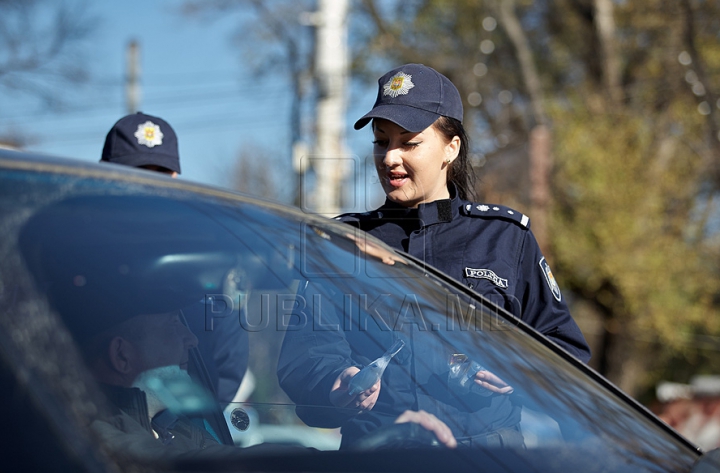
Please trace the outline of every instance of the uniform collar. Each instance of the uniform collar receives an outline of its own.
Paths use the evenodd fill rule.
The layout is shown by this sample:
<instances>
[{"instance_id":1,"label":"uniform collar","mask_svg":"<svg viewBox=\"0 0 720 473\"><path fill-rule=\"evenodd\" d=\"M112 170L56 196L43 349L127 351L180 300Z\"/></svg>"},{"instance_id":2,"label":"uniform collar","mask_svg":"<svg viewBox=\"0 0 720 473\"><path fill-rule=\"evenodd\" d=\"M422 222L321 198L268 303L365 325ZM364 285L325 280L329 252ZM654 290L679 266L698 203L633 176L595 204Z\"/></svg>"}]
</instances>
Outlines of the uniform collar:
<instances>
[{"instance_id":1,"label":"uniform collar","mask_svg":"<svg viewBox=\"0 0 720 473\"><path fill-rule=\"evenodd\" d=\"M448 183L451 199L443 199L424 204L420 204L417 209L409 209L387 199L384 205L378 209L378 218L388 217L396 219L405 218L419 219L423 224L423 226L429 226L438 223L444 223L449 222L458 215L461 204L458 197L454 184Z\"/></svg>"}]
</instances>

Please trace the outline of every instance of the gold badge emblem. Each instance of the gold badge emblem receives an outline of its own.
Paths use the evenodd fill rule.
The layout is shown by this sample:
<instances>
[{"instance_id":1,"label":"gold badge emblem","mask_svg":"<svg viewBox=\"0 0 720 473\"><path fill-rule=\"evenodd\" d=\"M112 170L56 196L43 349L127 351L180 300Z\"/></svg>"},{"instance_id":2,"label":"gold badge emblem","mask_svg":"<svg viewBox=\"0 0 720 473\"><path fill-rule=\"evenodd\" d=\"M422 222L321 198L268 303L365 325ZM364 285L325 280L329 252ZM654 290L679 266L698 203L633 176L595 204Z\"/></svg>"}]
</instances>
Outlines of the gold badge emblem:
<instances>
[{"instance_id":1,"label":"gold badge emblem","mask_svg":"<svg viewBox=\"0 0 720 473\"><path fill-rule=\"evenodd\" d=\"M412 76L398 71L383 87L383 95L388 95L393 98L395 98L400 95L404 95L408 94L409 90L415 86L412 81Z\"/></svg>"},{"instance_id":2,"label":"gold badge emblem","mask_svg":"<svg viewBox=\"0 0 720 473\"><path fill-rule=\"evenodd\" d=\"M150 121L146 121L146 122L138 125L138 129L134 134L138 141L138 144L148 146L146 147L152 148L157 145L161 145L162 143L163 134L159 126Z\"/></svg>"}]
</instances>

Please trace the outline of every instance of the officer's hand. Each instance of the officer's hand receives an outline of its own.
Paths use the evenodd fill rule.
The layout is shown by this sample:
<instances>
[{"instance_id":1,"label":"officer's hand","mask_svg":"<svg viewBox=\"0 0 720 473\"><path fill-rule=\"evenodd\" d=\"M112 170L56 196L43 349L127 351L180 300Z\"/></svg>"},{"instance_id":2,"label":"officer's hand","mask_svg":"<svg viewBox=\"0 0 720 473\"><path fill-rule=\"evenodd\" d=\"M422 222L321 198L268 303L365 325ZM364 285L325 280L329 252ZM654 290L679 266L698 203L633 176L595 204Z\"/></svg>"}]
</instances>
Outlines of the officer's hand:
<instances>
[{"instance_id":1,"label":"officer's hand","mask_svg":"<svg viewBox=\"0 0 720 473\"><path fill-rule=\"evenodd\" d=\"M413 411L407 410L395 420L395 423L400 423L411 422L419 424L424 428L434 433L438 440L448 448L454 448L457 446L457 442L452 433L451 429L444 423L435 416L422 410L418 411Z\"/></svg>"},{"instance_id":2,"label":"officer's hand","mask_svg":"<svg viewBox=\"0 0 720 473\"><path fill-rule=\"evenodd\" d=\"M497 376L489 371L485 370L481 370L476 373L474 381L475 383L484 388L495 393L502 394L510 394L514 391L513 387L509 385Z\"/></svg>"},{"instance_id":3,"label":"officer's hand","mask_svg":"<svg viewBox=\"0 0 720 473\"><path fill-rule=\"evenodd\" d=\"M348 395L348 386L350 379L358 373L360 369L354 366L346 369L336 379L331 389L330 396L330 400L333 405L339 407L355 407L364 410L369 410L373 408L379 395L381 384L381 380L370 388L354 396Z\"/></svg>"},{"instance_id":4,"label":"officer's hand","mask_svg":"<svg viewBox=\"0 0 720 473\"><path fill-rule=\"evenodd\" d=\"M363 237L358 238L353 234L349 233L345 233L345 236L354 241L360 250L367 254L378 258L384 263L388 265L393 265L397 262L407 264L404 260L397 255L379 246Z\"/></svg>"}]
</instances>

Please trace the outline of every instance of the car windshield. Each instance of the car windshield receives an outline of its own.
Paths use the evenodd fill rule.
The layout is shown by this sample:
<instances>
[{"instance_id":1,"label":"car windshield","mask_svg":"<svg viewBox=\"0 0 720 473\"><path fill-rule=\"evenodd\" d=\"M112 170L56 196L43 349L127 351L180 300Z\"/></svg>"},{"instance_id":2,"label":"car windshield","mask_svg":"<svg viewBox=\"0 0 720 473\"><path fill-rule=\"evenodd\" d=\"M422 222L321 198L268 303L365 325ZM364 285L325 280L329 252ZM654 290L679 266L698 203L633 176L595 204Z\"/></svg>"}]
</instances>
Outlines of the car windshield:
<instances>
[{"instance_id":1,"label":"car windshield","mask_svg":"<svg viewBox=\"0 0 720 473\"><path fill-rule=\"evenodd\" d=\"M112 414L132 417L159 447L169 447L189 430L200 429L204 465L227 458L227 448L277 447L256 450L254 467L261 470L285 454L290 459L307 450L322 461L343 461L343 452L369 452L403 452L420 445L424 455L457 455L471 462L486 461L499 471L565 471L571 466L590 465L587 471L678 471L688 469L698 455L693 448L566 353L467 288L455 284L348 225L212 189L183 185L168 179L106 178L97 173L45 172L19 168L0 171L0 212L4 260L17 262L3 273L4 294L10 293L10 282L26 296L11 302L3 297L5 311L22 317L28 298L41 301L68 329L89 372L111 404L129 392L144 392L149 412L130 411L123 406ZM449 427L460 444L452 451L416 432L393 430L394 421L407 407L432 413ZM330 395L344 369L363 369L344 394L348 398L381 382L376 403L370 410ZM133 379L123 378L136 358L118 340L135 340L159 360ZM132 449L131 443L116 442L118 435L136 435L99 416L94 426L109 449ZM484 435L506 425L521 436L521 444L502 445L505 438ZM479 371L500 380L505 392L494 392L473 381ZM156 318L142 326L148 333L134 333L127 320L150 315ZM358 464L332 463L333 468L356 471ZM186 454L178 463L200 461ZM188 433L187 453L196 447ZM313 469L312 464L298 463L298 468ZM189 418L185 432L178 426Z\"/></svg>"}]
</instances>

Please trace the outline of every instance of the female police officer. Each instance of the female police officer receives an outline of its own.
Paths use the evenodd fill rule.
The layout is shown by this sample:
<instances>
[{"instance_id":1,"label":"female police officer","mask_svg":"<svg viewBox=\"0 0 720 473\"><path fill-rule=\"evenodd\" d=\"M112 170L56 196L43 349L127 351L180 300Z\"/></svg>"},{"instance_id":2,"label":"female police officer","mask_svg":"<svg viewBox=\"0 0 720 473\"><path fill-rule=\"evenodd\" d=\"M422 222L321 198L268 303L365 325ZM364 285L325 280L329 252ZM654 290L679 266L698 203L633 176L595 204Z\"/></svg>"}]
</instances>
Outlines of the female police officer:
<instances>
[{"instance_id":1,"label":"female police officer","mask_svg":"<svg viewBox=\"0 0 720 473\"><path fill-rule=\"evenodd\" d=\"M387 197L384 205L370 213L341 215L338 219L359 227L393 247L403 250L464 283L510 311L586 363L591 355L587 344L570 314L548 265L531 232L528 217L507 207L475 203L466 200L473 190L474 174L468 158L468 139L462 125L463 109L458 91L446 77L429 67L417 64L408 64L390 71L380 78L378 95L373 109L355 123L355 129L361 129L372 120L374 155L378 176Z\"/></svg>"},{"instance_id":2,"label":"female police officer","mask_svg":"<svg viewBox=\"0 0 720 473\"><path fill-rule=\"evenodd\" d=\"M473 190L474 176L468 157L468 140L462 125L463 109L458 91L446 77L429 67L417 64L408 64L387 72L378 80L379 89L374 108L354 124L359 130L372 121L374 159L380 182L387 197L385 204L372 212L343 215L337 218L368 232L391 246L404 251L469 286L535 328L580 360L588 362L590 354L586 341L571 316L559 289L531 231L528 217L507 207L475 203L466 199ZM357 407L375 416L371 422L359 417L343 422L344 437L349 433L360 435L383 423L379 416L396 408L416 408L422 395L386 376L372 387L358 394L348 395L349 382L359 371L357 359L368 344L359 341L364 334L347 332L342 339L330 340L330 334L314 335L313 350L322 351L322 357L303 354L297 336L286 336L279 366L280 383L292 399L309 402L310 385L323 388L312 392L312 399L322 397L331 405ZM522 446L522 435L518 436L519 411L506 400L513 389L491 372L480 369L475 376L475 382L495 395L473 411L476 421L454 423L456 415L446 409L441 418L454 429L462 423L464 431L453 433L469 436L468 445L487 445L495 439L501 445ZM408 401L399 401L404 394Z\"/></svg>"}]
</instances>

